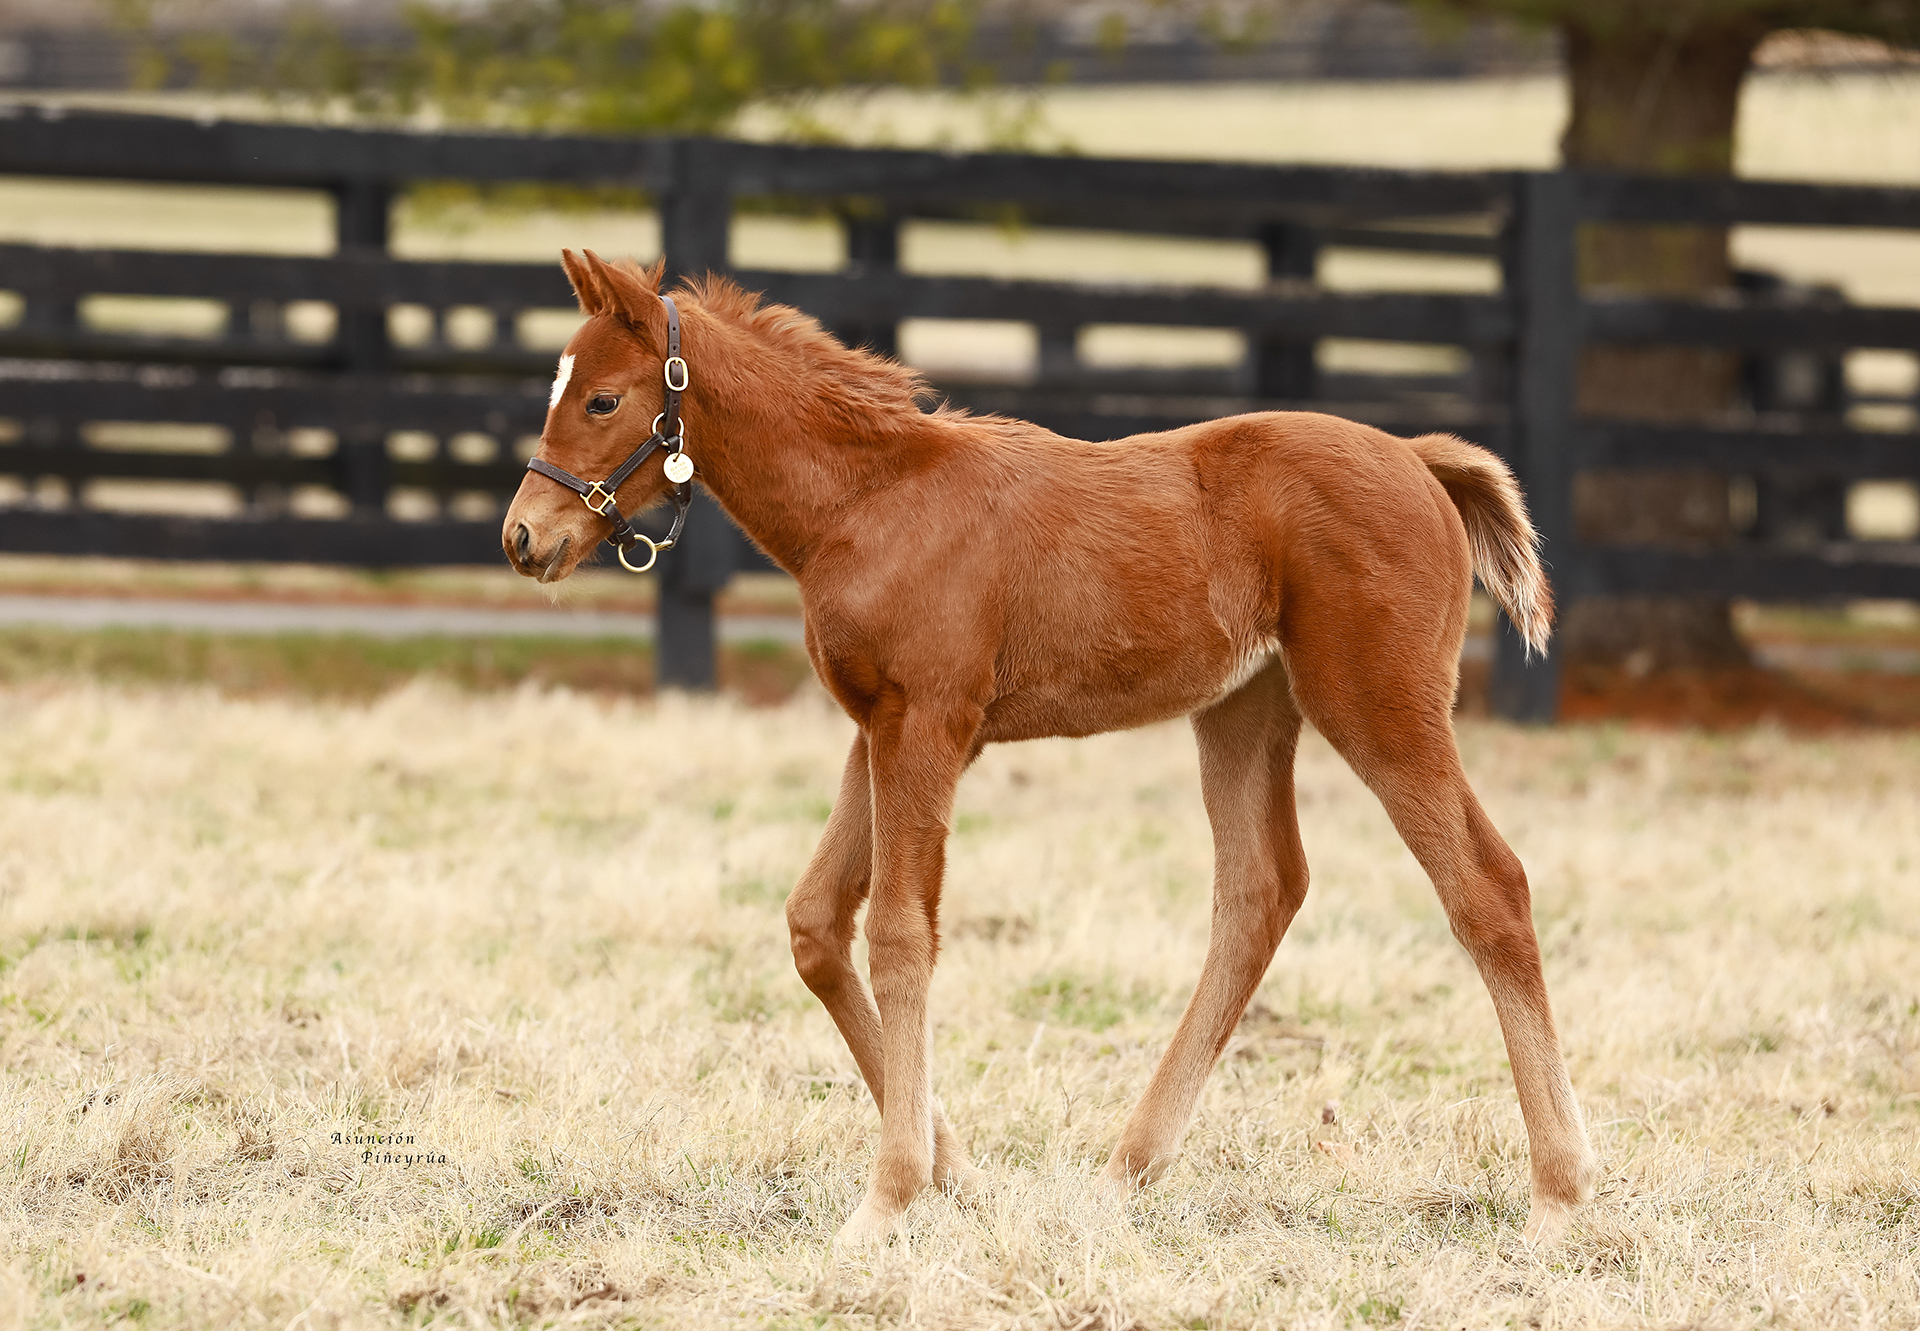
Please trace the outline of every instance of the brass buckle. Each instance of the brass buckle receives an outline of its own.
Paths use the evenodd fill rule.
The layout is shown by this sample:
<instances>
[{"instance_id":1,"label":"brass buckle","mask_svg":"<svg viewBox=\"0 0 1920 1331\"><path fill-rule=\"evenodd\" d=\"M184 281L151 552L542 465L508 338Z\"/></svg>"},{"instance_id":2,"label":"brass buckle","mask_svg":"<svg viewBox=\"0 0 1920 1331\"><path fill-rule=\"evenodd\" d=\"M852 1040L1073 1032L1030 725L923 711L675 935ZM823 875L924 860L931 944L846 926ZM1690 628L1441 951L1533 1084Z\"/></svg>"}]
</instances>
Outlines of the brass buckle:
<instances>
[{"instance_id":1,"label":"brass buckle","mask_svg":"<svg viewBox=\"0 0 1920 1331\"><path fill-rule=\"evenodd\" d=\"M689 367L683 357L676 355L666 359L663 363L663 376L667 388L675 392L685 392L690 383ZM678 366L678 382L675 382L674 366Z\"/></svg>"},{"instance_id":2,"label":"brass buckle","mask_svg":"<svg viewBox=\"0 0 1920 1331\"><path fill-rule=\"evenodd\" d=\"M614 503L615 494L605 489L600 481L591 482L590 490L582 494L583 503L598 516L605 516L608 508ZM594 503L597 495L600 503Z\"/></svg>"}]
</instances>

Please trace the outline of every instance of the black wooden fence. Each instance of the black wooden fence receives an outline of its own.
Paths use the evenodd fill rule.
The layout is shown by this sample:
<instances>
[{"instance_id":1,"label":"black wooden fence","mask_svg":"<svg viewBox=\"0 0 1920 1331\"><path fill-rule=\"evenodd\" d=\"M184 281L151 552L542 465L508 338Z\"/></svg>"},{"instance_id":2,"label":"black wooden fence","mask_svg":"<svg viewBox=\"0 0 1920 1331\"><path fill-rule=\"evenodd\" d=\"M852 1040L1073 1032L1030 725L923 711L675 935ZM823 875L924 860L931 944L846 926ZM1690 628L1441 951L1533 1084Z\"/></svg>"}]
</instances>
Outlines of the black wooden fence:
<instances>
[{"instance_id":1,"label":"black wooden fence","mask_svg":"<svg viewBox=\"0 0 1920 1331\"><path fill-rule=\"evenodd\" d=\"M19 112L0 122L0 174L287 187L325 192L335 201L337 252L315 258L0 246L0 288L18 293L19 317L0 338L0 477L18 477L18 501L0 509L0 549L171 558L298 560L380 566L498 560L498 514L542 421L553 353L527 348L517 333L522 312L572 304L557 265L395 259L387 246L393 198L415 181L536 182L632 187L655 200L671 272L728 267L729 220L742 200L832 210L844 220L847 262L838 272L735 271L744 284L811 311L849 338L890 350L905 318L1022 320L1037 328L1039 357L1031 375L938 384L959 404L1022 415L1074 436L1106 439L1255 408L1311 404L1407 433L1450 428L1509 456L1525 478L1563 599L1620 590L1704 591L1769 599L1920 595L1915 545L1703 552L1576 546L1569 530L1571 475L1580 468L1704 464L1742 475L1920 476L1920 434L1849 431L1839 413L1770 412L1685 430L1575 419L1573 385L1581 346L1597 342L1718 345L1764 355L1797 348L1831 357L1854 347L1920 348L1920 310L1790 305L1764 293L1727 303L1580 299L1574 283L1575 232L1582 221L1767 223L1920 228L1920 192L1757 183L1652 181L1541 173L1432 173L794 147L707 140L437 135L116 115ZM1264 250L1269 281L1251 289L1000 280L903 272L899 230L908 220L1006 218L1013 209L1021 225L1251 240ZM697 687L713 679L713 595L737 571L767 564L706 500L660 572L660 678ZM1500 279L1487 293L1335 292L1314 278L1329 248L1474 255L1498 262ZM1235 368L1142 371L1093 368L1077 353L1081 329L1108 324L1228 328L1245 335L1246 358ZM97 294L198 297L224 303L228 317L212 337L120 336L93 326L81 303ZM1329 337L1457 346L1464 370L1424 375L1328 373L1315 352ZM98 481L220 482L239 498L232 517L179 517L90 503ZM1551 718L1558 679L1555 660L1524 664L1504 631L1495 655L1495 704L1510 717ZM102 445L99 422L187 423L224 428L225 445L211 451ZM293 301L324 301L336 314L328 341L290 339L280 312ZM446 312L466 306L491 312L493 336L480 345L446 336ZM408 344L390 337L390 312L408 304L430 312L431 336ZM289 495L332 494L338 514L305 517Z\"/></svg>"},{"instance_id":2,"label":"black wooden fence","mask_svg":"<svg viewBox=\"0 0 1920 1331\"><path fill-rule=\"evenodd\" d=\"M1849 429L1845 389L1797 410L1762 401L1708 424L1677 426L1579 416L1574 405L1581 352L1590 345L1700 346L1738 350L1753 360L1809 352L1833 365L1850 349L1920 350L1920 309L1802 302L1764 291L1698 301L1629 297L1583 298L1576 284L1576 237L1582 224L1757 224L1909 230L1920 241L1920 191L1775 182L1660 179L1563 172L1519 177L1505 263L1517 328L1508 454L1526 486L1561 601L1606 594L1701 594L1780 602L1817 602L1848 598L1920 599L1920 542L1849 542L1842 520L1829 521L1825 542L1786 548L1763 538L1716 551L1592 544L1577 540L1572 525L1573 479L1582 470L1701 467L1753 478L1764 488L1787 489L1810 478L1831 482L1879 478L1920 479L1919 392L1910 401L1903 431ZM1496 641L1491 700L1496 713L1522 719L1552 719L1560 689L1558 660L1524 662L1518 637L1503 623Z\"/></svg>"}]
</instances>

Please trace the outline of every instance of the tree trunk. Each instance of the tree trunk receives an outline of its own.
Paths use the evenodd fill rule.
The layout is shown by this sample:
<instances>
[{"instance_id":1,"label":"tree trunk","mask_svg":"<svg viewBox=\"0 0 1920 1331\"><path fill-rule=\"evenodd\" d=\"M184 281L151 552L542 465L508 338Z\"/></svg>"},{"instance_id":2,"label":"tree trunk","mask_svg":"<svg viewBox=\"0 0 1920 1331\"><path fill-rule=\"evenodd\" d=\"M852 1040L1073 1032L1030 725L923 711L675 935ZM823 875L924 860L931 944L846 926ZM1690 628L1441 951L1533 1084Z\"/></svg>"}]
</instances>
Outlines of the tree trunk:
<instances>
[{"instance_id":1,"label":"tree trunk","mask_svg":"<svg viewBox=\"0 0 1920 1331\"><path fill-rule=\"evenodd\" d=\"M1762 27L1713 23L1674 33L1598 5L1564 25L1573 106L1562 146L1566 166L1651 174L1724 176L1732 171L1733 137L1741 86ZM1626 664L1636 669L1743 664L1748 660L1724 601L1700 597L1614 596L1575 602L1562 625L1562 649L1569 663ZM1691 470L1583 473L1575 484L1574 522L1583 541L1666 545L1698 549L1726 545L1733 537L1727 477L1715 473ZM1738 368L1734 354L1698 348L1600 346L1583 353L1577 407L1582 414L1665 422L1699 421L1732 407ZM1589 224L1579 235L1580 282L1585 291L1692 297L1731 288L1731 269L1726 228Z\"/></svg>"}]
</instances>

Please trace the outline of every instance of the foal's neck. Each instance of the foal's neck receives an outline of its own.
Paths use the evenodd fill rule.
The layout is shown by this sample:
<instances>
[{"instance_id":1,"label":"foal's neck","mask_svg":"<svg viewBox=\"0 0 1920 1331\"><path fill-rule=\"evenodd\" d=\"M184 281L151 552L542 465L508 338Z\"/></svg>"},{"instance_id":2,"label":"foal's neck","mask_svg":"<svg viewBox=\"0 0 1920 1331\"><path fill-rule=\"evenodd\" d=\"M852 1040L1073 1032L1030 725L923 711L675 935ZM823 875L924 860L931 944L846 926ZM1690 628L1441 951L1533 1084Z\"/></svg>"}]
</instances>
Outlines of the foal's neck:
<instances>
[{"instance_id":1,"label":"foal's neck","mask_svg":"<svg viewBox=\"0 0 1920 1331\"><path fill-rule=\"evenodd\" d=\"M684 410L689 422L688 449L705 484L728 512L775 561L797 577L850 501L925 463L929 451L947 446L952 433L921 412L914 400L918 380L896 365L842 346L797 312L777 306L757 308L745 297L740 305L685 302L685 351L692 379Z\"/></svg>"}]
</instances>

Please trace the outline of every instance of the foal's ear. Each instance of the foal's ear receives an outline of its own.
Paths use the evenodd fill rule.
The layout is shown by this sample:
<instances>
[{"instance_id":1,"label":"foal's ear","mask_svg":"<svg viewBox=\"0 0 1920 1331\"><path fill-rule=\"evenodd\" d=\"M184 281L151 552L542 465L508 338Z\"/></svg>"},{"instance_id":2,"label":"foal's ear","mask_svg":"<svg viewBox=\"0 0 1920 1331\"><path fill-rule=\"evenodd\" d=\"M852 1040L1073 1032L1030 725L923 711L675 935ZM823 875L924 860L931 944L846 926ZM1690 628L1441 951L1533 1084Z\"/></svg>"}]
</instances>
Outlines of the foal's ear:
<instances>
[{"instance_id":1,"label":"foal's ear","mask_svg":"<svg viewBox=\"0 0 1920 1331\"><path fill-rule=\"evenodd\" d=\"M562 249L562 264L574 291L582 313L590 317L605 313L610 303L609 294L598 278L593 264L587 261L595 258L589 250L584 259L575 255L570 249Z\"/></svg>"},{"instance_id":2,"label":"foal's ear","mask_svg":"<svg viewBox=\"0 0 1920 1331\"><path fill-rule=\"evenodd\" d=\"M664 271L664 259L644 269L631 261L606 262L589 249L583 254L592 279L604 294L605 304L598 312L616 315L650 346L665 345L665 316L657 295Z\"/></svg>"}]
</instances>

